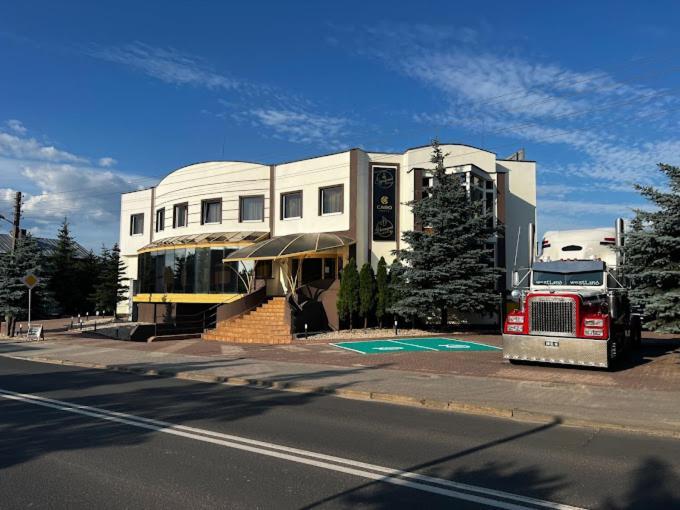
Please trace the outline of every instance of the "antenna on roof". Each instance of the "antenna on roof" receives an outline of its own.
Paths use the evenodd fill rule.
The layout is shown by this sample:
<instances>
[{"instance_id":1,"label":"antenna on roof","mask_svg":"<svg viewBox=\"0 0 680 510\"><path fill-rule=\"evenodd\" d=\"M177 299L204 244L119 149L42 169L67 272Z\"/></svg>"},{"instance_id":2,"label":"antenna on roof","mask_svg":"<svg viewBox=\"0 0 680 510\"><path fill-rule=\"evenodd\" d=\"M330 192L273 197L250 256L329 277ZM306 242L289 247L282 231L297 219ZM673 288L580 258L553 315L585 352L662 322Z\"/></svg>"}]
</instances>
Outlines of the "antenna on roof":
<instances>
[{"instance_id":1,"label":"antenna on roof","mask_svg":"<svg viewBox=\"0 0 680 510\"><path fill-rule=\"evenodd\" d=\"M524 148L520 148L520 149L506 158L506 160L520 161L524 161L525 159L525 150Z\"/></svg>"}]
</instances>

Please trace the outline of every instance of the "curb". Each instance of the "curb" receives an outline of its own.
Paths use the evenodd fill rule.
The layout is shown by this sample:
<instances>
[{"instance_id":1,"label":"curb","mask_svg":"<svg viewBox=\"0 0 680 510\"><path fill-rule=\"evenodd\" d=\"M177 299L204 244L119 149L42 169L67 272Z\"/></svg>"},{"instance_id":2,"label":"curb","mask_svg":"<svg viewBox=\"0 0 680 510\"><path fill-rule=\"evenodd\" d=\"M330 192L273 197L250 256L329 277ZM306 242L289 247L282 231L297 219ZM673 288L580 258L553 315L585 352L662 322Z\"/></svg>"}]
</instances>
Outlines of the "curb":
<instances>
[{"instance_id":1,"label":"curb","mask_svg":"<svg viewBox=\"0 0 680 510\"><path fill-rule=\"evenodd\" d=\"M432 399L420 399L416 397L380 392L376 392L320 386L311 386L292 382L220 376L181 371L159 370L151 368L83 362L39 357L29 357L0 354L6 358L50 364L88 368L139 375L171 378L194 381L298 393L326 395L353 400L368 401L473 415L509 419L522 422L542 424L552 424L571 427L589 428L667 438L680 439L680 430L656 429L644 428L615 423L594 421L542 413L516 408L506 408Z\"/></svg>"}]
</instances>

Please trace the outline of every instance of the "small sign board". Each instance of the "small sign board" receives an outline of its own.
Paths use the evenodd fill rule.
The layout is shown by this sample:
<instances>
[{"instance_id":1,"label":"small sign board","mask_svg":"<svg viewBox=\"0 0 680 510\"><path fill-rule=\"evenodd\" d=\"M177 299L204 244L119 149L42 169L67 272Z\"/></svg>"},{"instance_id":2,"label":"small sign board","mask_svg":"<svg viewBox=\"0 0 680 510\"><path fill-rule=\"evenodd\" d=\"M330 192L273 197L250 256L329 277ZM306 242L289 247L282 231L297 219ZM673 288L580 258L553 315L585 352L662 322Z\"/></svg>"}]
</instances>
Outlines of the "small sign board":
<instances>
[{"instance_id":1,"label":"small sign board","mask_svg":"<svg viewBox=\"0 0 680 510\"><path fill-rule=\"evenodd\" d=\"M23 281L24 285L30 289L31 289L36 286L39 281L38 277L34 274L33 273L29 273L24 276Z\"/></svg>"},{"instance_id":2,"label":"small sign board","mask_svg":"<svg viewBox=\"0 0 680 510\"><path fill-rule=\"evenodd\" d=\"M27 331L27 339L32 340L39 340L44 339L43 327L44 326L41 325L37 326L30 326Z\"/></svg>"}]
</instances>

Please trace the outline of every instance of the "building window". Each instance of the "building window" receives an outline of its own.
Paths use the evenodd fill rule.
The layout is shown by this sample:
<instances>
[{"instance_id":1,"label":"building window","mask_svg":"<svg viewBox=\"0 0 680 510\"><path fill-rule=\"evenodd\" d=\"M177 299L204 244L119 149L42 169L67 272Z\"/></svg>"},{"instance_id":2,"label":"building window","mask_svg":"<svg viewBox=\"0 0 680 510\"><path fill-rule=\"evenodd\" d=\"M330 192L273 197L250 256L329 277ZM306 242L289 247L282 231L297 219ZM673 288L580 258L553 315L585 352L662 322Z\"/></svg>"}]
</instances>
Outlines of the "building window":
<instances>
[{"instance_id":1,"label":"building window","mask_svg":"<svg viewBox=\"0 0 680 510\"><path fill-rule=\"evenodd\" d=\"M326 187L319 189L319 215L325 215L340 214L343 212L344 200L344 192L343 185L337 185Z\"/></svg>"},{"instance_id":2,"label":"building window","mask_svg":"<svg viewBox=\"0 0 680 510\"><path fill-rule=\"evenodd\" d=\"M272 262L271 260L263 260L257 262L255 266L255 277L258 279L271 279L273 271Z\"/></svg>"},{"instance_id":3,"label":"building window","mask_svg":"<svg viewBox=\"0 0 680 510\"><path fill-rule=\"evenodd\" d=\"M281 219L287 219L302 218L302 191L296 191L294 192L286 193L281 195Z\"/></svg>"},{"instance_id":4,"label":"building window","mask_svg":"<svg viewBox=\"0 0 680 510\"><path fill-rule=\"evenodd\" d=\"M175 204L173 208L173 228L186 227L188 224L188 203L183 203L181 204Z\"/></svg>"},{"instance_id":5,"label":"building window","mask_svg":"<svg viewBox=\"0 0 680 510\"><path fill-rule=\"evenodd\" d=\"M137 213L139 214L134 214L130 216L130 235L139 235L143 234L144 220L144 213Z\"/></svg>"},{"instance_id":6,"label":"building window","mask_svg":"<svg viewBox=\"0 0 680 510\"><path fill-rule=\"evenodd\" d=\"M166 209L162 208L156 211L156 223L155 230L156 232L163 231L164 229L165 214L165 210Z\"/></svg>"},{"instance_id":7,"label":"building window","mask_svg":"<svg viewBox=\"0 0 680 510\"><path fill-rule=\"evenodd\" d=\"M201 224L216 224L221 223L222 217L222 199L210 199L208 200L203 200L201 204Z\"/></svg>"},{"instance_id":8,"label":"building window","mask_svg":"<svg viewBox=\"0 0 680 510\"><path fill-rule=\"evenodd\" d=\"M258 196L245 196L239 197L239 222L260 222L264 221L264 195Z\"/></svg>"}]
</instances>

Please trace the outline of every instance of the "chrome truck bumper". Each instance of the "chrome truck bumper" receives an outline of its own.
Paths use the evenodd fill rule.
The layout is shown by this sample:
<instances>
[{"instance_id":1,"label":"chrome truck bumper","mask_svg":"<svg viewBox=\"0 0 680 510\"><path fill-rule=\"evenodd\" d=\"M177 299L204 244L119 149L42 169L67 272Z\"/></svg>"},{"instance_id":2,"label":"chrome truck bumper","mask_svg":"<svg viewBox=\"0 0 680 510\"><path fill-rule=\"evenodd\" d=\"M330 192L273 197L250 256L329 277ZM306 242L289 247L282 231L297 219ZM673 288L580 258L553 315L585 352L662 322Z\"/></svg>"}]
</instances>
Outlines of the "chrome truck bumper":
<instances>
[{"instance_id":1,"label":"chrome truck bumper","mask_svg":"<svg viewBox=\"0 0 680 510\"><path fill-rule=\"evenodd\" d=\"M599 367L608 367L608 346L610 341L565 337L503 334L503 357L508 360L527 361Z\"/></svg>"}]
</instances>

